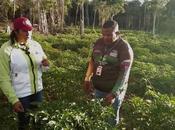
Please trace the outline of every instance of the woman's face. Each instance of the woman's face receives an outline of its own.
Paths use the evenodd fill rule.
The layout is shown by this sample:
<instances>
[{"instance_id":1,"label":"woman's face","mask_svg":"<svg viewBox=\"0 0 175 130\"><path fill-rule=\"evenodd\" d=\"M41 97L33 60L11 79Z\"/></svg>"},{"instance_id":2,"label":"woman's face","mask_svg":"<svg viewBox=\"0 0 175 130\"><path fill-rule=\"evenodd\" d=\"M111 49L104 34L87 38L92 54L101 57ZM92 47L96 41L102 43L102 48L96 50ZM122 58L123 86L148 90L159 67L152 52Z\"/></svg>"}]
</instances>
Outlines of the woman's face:
<instances>
[{"instance_id":1,"label":"woman's face","mask_svg":"<svg viewBox=\"0 0 175 130\"><path fill-rule=\"evenodd\" d=\"M21 44L25 44L29 36L29 32L28 31L20 30L17 32L16 31L17 37L17 41Z\"/></svg>"}]
</instances>

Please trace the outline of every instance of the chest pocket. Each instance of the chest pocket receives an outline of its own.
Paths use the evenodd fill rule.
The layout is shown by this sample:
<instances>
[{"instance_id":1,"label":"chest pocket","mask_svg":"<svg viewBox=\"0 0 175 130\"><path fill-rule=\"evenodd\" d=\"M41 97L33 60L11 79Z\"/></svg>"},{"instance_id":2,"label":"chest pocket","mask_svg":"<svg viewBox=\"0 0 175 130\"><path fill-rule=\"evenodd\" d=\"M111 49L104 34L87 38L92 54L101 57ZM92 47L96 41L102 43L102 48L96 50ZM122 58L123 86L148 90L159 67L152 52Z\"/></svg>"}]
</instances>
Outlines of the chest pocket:
<instances>
[{"instance_id":1,"label":"chest pocket","mask_svg":"<svg viewBox=\"0 0 175 130\"><path fill-rule=\"evenodd\" d=\"M16 73L20 72L24 73L28 72L28 65L26 60L24 56L23 55L22 51L19 49L13 49L11 53L10 59L11 63L10 61L11 65L10 63L12 73Z\"/></svg>"},{"instance_id":2,"label":"chest pocket","mask_svg":"<svg viewBox=\"0 0 175 130\"><path fill-rule=\"evenodd\" d=\"M106 55L105 56L106 62L109 64L117 64L118 62L118 51L117 50L113 50L111 51Z\"/></svg>"},{"instance_id":3,"label":"chest pocket","mask_svg":"<svg viewBox=\"0 0 175 130\"><path fill-rule=\"evenodd\" d=\"M93 55L93 59L95 62L96 63L100 63L100 62L102 58L102 52L99 50L94 50Z\"/></svg>"}]
</instances>

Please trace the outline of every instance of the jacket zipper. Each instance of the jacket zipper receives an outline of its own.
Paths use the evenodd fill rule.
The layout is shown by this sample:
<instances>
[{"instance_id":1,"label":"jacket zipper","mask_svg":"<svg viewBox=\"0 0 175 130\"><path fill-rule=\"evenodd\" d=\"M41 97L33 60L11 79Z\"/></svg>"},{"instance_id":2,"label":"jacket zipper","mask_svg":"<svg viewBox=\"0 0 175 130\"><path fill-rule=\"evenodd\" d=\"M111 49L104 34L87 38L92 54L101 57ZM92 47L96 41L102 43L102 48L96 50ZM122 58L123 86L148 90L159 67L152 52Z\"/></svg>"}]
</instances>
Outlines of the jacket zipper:
<instances>
[{"instance_id":1,"label":"jacket zipper","mask_svg":"<svg viewBox=\"0 0 175 130\"><path fill-rule=\"evenodd\" d=\"M30 52L25 51L30 61L32 67L33 81L35 82L33 82L35 93L36 95L36 82L35 84L36 80L36 79L34 71L34 64L31 57L30 56Z\"/></svg>"}]
</instances>

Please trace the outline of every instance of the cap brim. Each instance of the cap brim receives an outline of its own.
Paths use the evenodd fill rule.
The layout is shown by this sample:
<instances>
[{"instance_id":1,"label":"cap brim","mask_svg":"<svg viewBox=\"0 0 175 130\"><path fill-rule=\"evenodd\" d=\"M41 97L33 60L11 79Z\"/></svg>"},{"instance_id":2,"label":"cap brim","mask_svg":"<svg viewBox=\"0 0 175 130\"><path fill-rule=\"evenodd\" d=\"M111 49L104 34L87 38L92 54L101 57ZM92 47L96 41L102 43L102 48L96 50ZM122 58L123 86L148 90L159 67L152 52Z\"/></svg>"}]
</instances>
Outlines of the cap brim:
<instances>
[{"instance_id":1,"label":"cap brim","mask_svg":"<svg viewBox=\"0 0 175 130\"><path fill-rule=\"evenodd\" d=\"M31 26L27 26L20 29L26 31L31 31L33 28Z\"/></svg>"}]
</instances>

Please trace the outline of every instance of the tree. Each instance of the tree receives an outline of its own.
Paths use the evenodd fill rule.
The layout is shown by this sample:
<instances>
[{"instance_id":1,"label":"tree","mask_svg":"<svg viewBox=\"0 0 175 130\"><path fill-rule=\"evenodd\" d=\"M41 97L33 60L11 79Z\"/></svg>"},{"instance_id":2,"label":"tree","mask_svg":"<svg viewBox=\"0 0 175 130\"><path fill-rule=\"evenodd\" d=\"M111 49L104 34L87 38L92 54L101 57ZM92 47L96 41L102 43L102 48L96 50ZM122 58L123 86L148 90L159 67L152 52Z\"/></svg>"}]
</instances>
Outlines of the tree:
<instances>
[{"instance_id":1,"label":"tree","mask_svg":"<svg viewBox=\"0 0 175 130\"><path fill-rule=\"evenodd\" d=\"M78 15L77 17L78 13L78 8L80 8L80 36L82 37L84 33L84 18L85 20L84 15L84 2L85 4L86 0L77 0L77 7L76 14L75 25L77 20Z\"/></svg>"},{"instance_id":2,"label":"tree","mask_svg":"<svg viewBox=\"0 0 175 130\"><path fill-rule=\"evenodd\" d=\"M164 9L169 0L152 0L151 3L151 8L153 16L153 25L152 32L154 36L156 32L156 22L157 18L160 13L161 10Z\"/></svg>"},{"instance_id":3,"label":"tree","mask_svg":"<svg viewBox=\"0 0 175 130\"><path fill-rule=\"evenodd\" d=\"M111 1L107 1L107 5L109 5L110 19L113 20L114 16L121 12L124 12L124 2L125 4L124 0L109 0Z\"/></svg>"},{"instance_id":4,"label":"tree","mask_svg":"<svg viewBox=\"0 0 175 130\"><path fill-rule=\"evenodd\" d=\"M162 13L161 18L160 16L160 21L158 27L159 31L158 29L159 33L160 33L160 32L172 34L175 33L175 25L174 27L175 19L175 7L174 9L175 5L175 0L171 0L167 3L166 8Z\"/></svg>"},{"instance_id":5,"label":"tree","mask_svg":"<svg viewBox=\"0 0 175 130\"><path fill-rule=\"evenodd\" d=\"M141 2L139 0L135 0L127 3L125 8L127 9L125 9L126 19L127 19L126 22L126 26L130 29L140 29L141 27L141 10L140 12L141 8Z\"/></svg>"},{"instance_id":6,"label":"tree","mask_svg":"<svg viewBox=\"0 0 175 130\"><path fill-rule=\"evenodd\" d=\"M81 11L80 16L80 36L82 37L84 33L84 1L81 1L80 8Z\"/></svg>"},{"instance_id":7,"label":"tree","mask_svg":"<svg viewBox=\"0 0 175 130\"><path fill-rule=\"evenodd\" d=\"M94 7L94 11L93 22L93 29L95 32L95 25L97 12L97 9L99 5L100 4L98 0L92 2Z\"/></svg>"},{"instance_id":8,"label":"tree","mask_svg":"<svg viewBox=\"0 0 175 130\"><path fill-rule=\"evenodd\" d=\"M144 3L143 3L141 8L143 13L143 28L142 26L143 30L147 31L151 30L150 29L151 22L150 24L151 18L151 11L150 10L151 6L151 2L148 0L144 0Z\"/></svg>"},{"instance_id":9,"label":"tree","mask_svg":"<svg viewBox=\"0 0 175 130\"><path fill-rule=\"evenodd\" d=\"M99 0L98 3L96 7L98 11L99 17L99 22L100 20L99 25L101 26L103 25L105 21L109 19L113 19L114 16L121 12L124 12L124 2L125 4L124 0Z\"/></svg>"},{"instance_id":10,"label":"tree","mask_svg":"<svg viewBox=\"0 0 175 130\"><path fill-rule=\"evenodd\" d=\"M0 19L3 21L7 21L8 19L8 13L11 8L12 10L13 4L13 2L9 0L0 0L0 13L1 11L0 15Z\"/></svg>"},{"instance_id":11,"label":"tree","mask_svg":"<svg viewBox=\"0 0 175 130\"><path fill-rule=\"evenodd\" d=\"M171 17L175 17L175 0L171 0L167 3L166 7L166 11L165 11L167 15L167 16Z\"/></svg>"}]
</instances>

